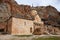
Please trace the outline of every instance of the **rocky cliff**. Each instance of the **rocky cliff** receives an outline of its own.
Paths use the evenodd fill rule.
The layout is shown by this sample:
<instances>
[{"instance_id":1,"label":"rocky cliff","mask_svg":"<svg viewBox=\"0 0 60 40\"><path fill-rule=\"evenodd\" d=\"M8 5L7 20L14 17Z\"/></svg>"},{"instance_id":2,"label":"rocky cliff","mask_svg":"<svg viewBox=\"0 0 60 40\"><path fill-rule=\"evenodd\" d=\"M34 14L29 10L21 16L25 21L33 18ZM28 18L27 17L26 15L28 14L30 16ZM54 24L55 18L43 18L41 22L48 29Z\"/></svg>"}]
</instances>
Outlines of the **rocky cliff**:
<instances>
[{"instance_id":1,"label":"rocky cliff","mask_svg":"<svg viewBox=\"0 0 60 40\"><path fill-rule=\"evenodd\" d=\"M0 5L0 20L1 18L0 22L4 21L2 22L4 22L9 19L9 17L13 16L22 18L27 19L32 19L32 16L30 14L31 7L28 5L18 5L15 0L1 0Z\"/></svg>"},{"instance_id":2,"label":"rocky cliff","mask_svg":"<svg viewBox=\"0 0 60 40\"><path fill-rule=\"evenodd\" d=\"M43 20L45 24L48 25L59 26L60 28L60 15L58 14L60 14L57 9L52 6L48 5L50 6L44 6L32 7L37 10L39 15L42 19L42 22Z\"/></svg>"}]
</instances>

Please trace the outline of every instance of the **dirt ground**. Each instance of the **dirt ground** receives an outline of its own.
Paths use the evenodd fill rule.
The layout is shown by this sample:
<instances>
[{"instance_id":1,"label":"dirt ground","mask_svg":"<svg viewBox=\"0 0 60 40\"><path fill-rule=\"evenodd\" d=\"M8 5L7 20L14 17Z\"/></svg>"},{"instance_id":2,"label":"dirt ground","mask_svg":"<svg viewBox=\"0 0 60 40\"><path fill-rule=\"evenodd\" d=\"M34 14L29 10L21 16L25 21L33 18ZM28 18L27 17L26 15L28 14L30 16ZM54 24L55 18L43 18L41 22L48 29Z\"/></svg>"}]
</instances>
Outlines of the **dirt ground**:
<instances>
[{"instance_id":1,"label":"dirt ground","mask_svg":"<svg viewBox=\"0 0 60 40\"><path fill-rule=\"evenodd\" d=\"M60 37L60 35L35 35L28 37L21 37L10 35L0 35L0 40L32 40L33 38L44 37L55 36Z\"/></svg>"}]
</instances>

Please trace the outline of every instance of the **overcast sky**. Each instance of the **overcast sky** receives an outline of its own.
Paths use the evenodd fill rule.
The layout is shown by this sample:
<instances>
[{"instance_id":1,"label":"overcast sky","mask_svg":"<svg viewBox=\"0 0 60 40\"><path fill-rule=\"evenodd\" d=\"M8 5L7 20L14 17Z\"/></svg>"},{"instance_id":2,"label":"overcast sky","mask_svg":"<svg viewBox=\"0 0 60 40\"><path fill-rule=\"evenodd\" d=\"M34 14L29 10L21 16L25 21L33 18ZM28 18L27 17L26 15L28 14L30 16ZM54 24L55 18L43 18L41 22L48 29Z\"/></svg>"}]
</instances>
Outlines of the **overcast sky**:
<instances>
[{"instance_id":1,"label":"overcast sky","mask_svg":"<svg viewBox=\"0 0 60 40\"><path fill-rule=\"evenodd\" d=\"M33 6L44 6L51 5L58 9L60 12L60 0L16 0L18 4L32 5L33 3Z\"/></svg>"}]
</instances>

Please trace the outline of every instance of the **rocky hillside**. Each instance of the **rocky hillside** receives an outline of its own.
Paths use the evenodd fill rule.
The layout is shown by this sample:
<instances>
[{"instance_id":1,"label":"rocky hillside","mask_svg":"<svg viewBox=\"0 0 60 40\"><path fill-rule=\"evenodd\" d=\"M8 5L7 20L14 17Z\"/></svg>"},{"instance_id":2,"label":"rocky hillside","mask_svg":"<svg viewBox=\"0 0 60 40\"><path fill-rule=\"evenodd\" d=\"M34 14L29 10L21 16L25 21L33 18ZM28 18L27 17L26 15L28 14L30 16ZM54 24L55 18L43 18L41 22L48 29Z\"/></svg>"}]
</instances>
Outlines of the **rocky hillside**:
<instances>
[{"instance_id":1,"label":"rocky hillside","mask_svg":"<svg viewBox=\"0 0 60 40\"><path fill-rule=\"evenodd\" d=\"M32 19L32 16L30 14L31 7L28 5L18 5L16 1L14 0L1 0L0 5L0 22L5 22L6 21L12 16L18 17L26 19Z\"/></svg>"},{"instance_id":2,"label":"rocky hillside","mask_svg":"<svg viewBox=\"0 0 60 40\"><path fill-rule=\"evenodd\" d=\"M42 22L43 20L46 25L59 26L60 28L60 14L57 10L57 9L52 6L48 5L50 6L44 6L32 7L37 10L39 15L42 19Z\"/></svg>"}]
</instances>

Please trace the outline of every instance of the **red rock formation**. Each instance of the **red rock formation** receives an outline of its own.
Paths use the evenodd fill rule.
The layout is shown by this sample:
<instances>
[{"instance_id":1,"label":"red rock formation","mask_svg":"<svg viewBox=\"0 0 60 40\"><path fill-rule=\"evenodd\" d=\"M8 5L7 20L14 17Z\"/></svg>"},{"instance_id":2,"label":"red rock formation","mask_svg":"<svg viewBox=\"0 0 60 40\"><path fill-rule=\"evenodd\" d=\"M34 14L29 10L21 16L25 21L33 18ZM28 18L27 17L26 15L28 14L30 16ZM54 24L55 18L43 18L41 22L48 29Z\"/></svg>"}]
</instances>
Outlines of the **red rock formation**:
<instances>
[{"instance_id":1,"label":"red rock formation","mask_svg":"<svg viewBox=\"0 0 60 40\"><path fill-rule=\"evenodd\" d=\"M55 25L59 24L56 22L58 21L60 16L59 15L59 11L58 13L57 9L52 6L40 6L42 7L38 7L34 8L38 11L38 13L40 16L45 22L45 23L52 25L54 22L54 26ZM58 20L57 21L57 19L58 19ZM46 22L46 21L47 21L48 22Z\"/></svg>"},{"instance_id":2,"label":"red rock formation","mask_svg":"<svg viewBox=\"0 0 60 40\"><path fill-rule=\"evenodd\" d=\"M4 29L6 26L6 24L4 23L0 23L0 29Z\"/></svg>"},{"instance_id":3,"label":"red rock formation","mask_svg":"<svg viewBox=\"0 0 60 40\"><path fill-rule=\"evenodd\" d=\"M28 18L27 14L30 15L30 11L31 7L28 5L19 5L15 2L17 1L11 0L2 0L4 4L5 2L8 6L9 4L10 9L8 11L12 12L11 13L10 12L11 16L15 16L17 14L24 16L27 16ZM6 7L6 9L7 9L7 8ZM27 19L27 18L26 17L26 19Z\"/></svg>"}]
</instances>

